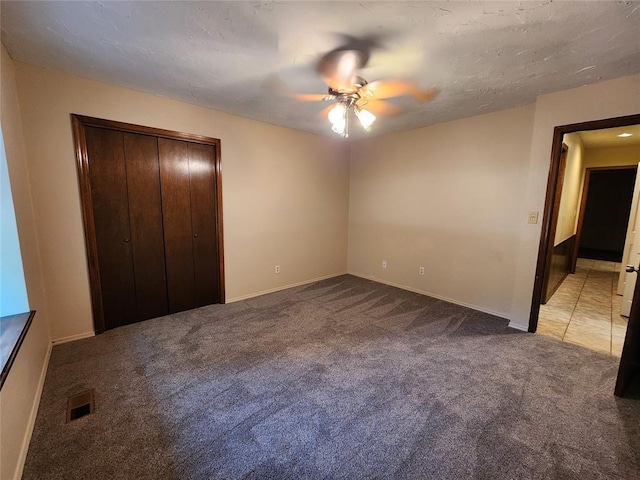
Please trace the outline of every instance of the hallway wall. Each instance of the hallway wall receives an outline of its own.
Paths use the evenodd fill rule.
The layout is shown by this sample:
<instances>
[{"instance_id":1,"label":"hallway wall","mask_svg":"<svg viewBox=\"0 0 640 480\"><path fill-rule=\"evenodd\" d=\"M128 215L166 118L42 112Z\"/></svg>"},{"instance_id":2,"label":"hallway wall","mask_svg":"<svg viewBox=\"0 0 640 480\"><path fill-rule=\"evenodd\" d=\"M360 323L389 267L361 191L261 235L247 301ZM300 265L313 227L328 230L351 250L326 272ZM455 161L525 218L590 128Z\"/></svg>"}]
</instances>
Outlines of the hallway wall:
<instances>
[{"instance_id":1,"label":"hallway wall","mask_svg":"<svg viewBox=\"0 0 640 480\"><path fill-rule=\"evenodd\" d=\"M566 163L565 176L562 189L562 193L555 239L554 245L558 245L573 236L576 232L581 196L585 173L584 165L585 161L585 149L577 132L564 135L563 141L568 147Z\"/></svg>"},{"instance_id":2,"label":"hallway wall","mask_svg":"<svg viewBox=\"0 0 640 480\"><path fill-rule=\"evenodd\" d=\"M586 150L585 155L585 168L613 166L623 166L630 165L637 166L640 162L640 145L632 145L634 146L614 147L592 148Z\"/></svg>"}]
</instances>

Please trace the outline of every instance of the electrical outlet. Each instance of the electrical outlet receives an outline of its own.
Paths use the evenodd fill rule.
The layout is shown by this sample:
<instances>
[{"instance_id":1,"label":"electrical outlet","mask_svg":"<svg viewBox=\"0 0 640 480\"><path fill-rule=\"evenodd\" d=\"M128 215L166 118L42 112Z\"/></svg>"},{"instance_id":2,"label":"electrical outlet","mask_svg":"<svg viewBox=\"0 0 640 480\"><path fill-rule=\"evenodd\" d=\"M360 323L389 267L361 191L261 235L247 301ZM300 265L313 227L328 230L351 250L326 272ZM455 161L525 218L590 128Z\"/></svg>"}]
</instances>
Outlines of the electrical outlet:
<instances>
[{"instance_id":1,"label":"electrical outlet","mask_svg":"<svg viewBox=\"0 0 640 480\"><path fill-rule=\"evenodd\" d=\"M387 262L388 261L384 260L382 262L382 268L385 269L387 268Z\"/></svg>"},{"instance_id":2,"label":"electrical outlet","mask_svg":"<svg viewBox=\"0 0 640 480\"><path fill-rule=\"evenodd\" d=\"M530 211L528 215L528 223L531 224L537 224L538 222L538 212L536 211Z\"/></svg>"},{"instance_id":3,"label":"electrical outlet","mask_svg":"<svg viewBox=\"0 0 640 480\"><path fill-rule=\"evenodd\" d=\"M420 275L424 276L425 274L425 268L421 266L420 268L419 266L419 275Z\"/></svg>"},{"instance_id":4,"label":"electrical outlet","mask_svg":"<svg viewBox=\"0 0 640 480\"><path fill-rule=\"evenodd\" d=\"M280 265L276 265L275 268L275 274L279 274L280 272Z\"/></svg>"}]
</instances>

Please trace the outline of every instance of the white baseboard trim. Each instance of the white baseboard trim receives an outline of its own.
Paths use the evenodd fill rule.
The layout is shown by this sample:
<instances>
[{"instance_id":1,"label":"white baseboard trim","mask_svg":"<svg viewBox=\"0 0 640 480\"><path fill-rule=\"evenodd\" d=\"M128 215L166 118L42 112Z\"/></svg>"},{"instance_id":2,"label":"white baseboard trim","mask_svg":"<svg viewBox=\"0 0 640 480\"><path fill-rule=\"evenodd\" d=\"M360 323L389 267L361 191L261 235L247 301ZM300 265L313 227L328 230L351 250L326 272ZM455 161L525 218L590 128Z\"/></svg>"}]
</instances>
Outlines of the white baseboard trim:
<instances>
[{"instance_id":1,"label":"white baseboard trim","mask_svg":"<svg viewBox=\"0 0 640 480\"><path fill-rule=\"evenodd\" d=\"M347 272L345 271L324 276L299 282L254 293L231 298L232 299L226 299L226 303L231 303L248 299L283 290L316 282L336 277L347 274Z\"/></svg>"},{"instance_id":2,"label":"white baseboard trim","mask_svg":"<svg viewBox=\"0 0 640 480\"><path fill-rule=\"evenodd\" d=\"M31 440L36 420L47 372L52 350L53 343L49 342L48 348L46 353L41 372L35 397L32 406L27 427L27 432L23 440L18 460L18 464L14 473L14 480L21 480L30 442Z\"/></svg>"},{"instance_id":3,"label":"white baseboard trim","mask_svg":"<svg viewBox=\"0 0 640 480\"><path fill-rule=\"evenodd\" d=\"M371 276L359 273L351 272L347 272L351 275L391 286L427 296L465 307L502 318L508 320L510 320L509 316L502 312L498 312L475 305L463 302L436 294L411 287L391 282Z\"/></svg>"},{"instance_id":4,"label":"white baseboard trim","mask_svg":"<svg viewBox=\"0 0 640 480\"><path fill-rule=\"evenodd\" d=\"M520 324L510 321L509 325L507 325L511 328L513 328L521 331L528 332L528 326L524 326Z\"/></svg>"},{"instance_id":5,"label":"white baseboard trim","mask_svg":"<svg viewBox=\"0 0 640 480\"><path fill-rule=\"evenodd\" d=\"M86 332L84 333L78 334L60 338L52 340L52 344L55 345L66 343L82 339L89 338L95 336L95 332Z\"/></svg>"}]
</instances>

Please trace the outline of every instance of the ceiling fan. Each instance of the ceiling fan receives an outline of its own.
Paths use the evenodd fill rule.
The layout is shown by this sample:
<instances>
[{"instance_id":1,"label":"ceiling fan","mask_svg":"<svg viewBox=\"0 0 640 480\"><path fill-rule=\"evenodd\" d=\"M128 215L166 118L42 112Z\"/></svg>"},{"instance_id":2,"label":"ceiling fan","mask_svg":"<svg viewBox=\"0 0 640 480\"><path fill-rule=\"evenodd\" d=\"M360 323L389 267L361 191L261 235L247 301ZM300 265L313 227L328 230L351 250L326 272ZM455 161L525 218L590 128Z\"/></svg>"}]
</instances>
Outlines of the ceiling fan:
<instances>
[{"instance_id":1,"label":"ceiling fan","mask_svg":"<svg viewBox=\"0 0 640 480\"><path fill-rule=\"evenodd\" d=\"M294 98L301 101L329 101L333 103L322 111L322 116L326 115L331 123L334 132L345 138L349 136L348 129L349 111L353 111L365 131L370 131L372 125L378 116L388 116L400 114L404 111L402 108L385 100L390 98L408 95L413 96L416 101L425 102L433 99L439 91L435 88L424 90L418 88L414 83L402 81L375 81L368 83L365 79L358 75L358 70L365 67L369 59L369 50L363 43L357 44L352 44L332 50L320 58L316 66L316 71L328 86L328 94L295 94Z\"/></svg>"}]
</instances>

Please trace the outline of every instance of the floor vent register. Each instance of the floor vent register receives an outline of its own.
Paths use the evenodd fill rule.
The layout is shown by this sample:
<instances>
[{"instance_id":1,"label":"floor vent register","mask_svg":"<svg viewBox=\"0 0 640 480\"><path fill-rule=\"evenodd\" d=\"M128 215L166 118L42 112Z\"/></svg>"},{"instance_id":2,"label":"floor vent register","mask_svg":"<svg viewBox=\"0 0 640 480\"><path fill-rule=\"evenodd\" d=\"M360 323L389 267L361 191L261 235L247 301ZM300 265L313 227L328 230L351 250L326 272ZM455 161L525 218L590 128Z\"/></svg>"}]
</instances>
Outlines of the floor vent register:
<instances>
[{"instance_id":1,"label":"floor vent register","mask_svg":"<svg viewBox=\"0 0 640 480\"><path fill-rule=\"evenodd\" d=\"M66 420L67 423L85 416L94 413L94 388L71 396L68 398Z\"/></svg>"}]
</instances>

